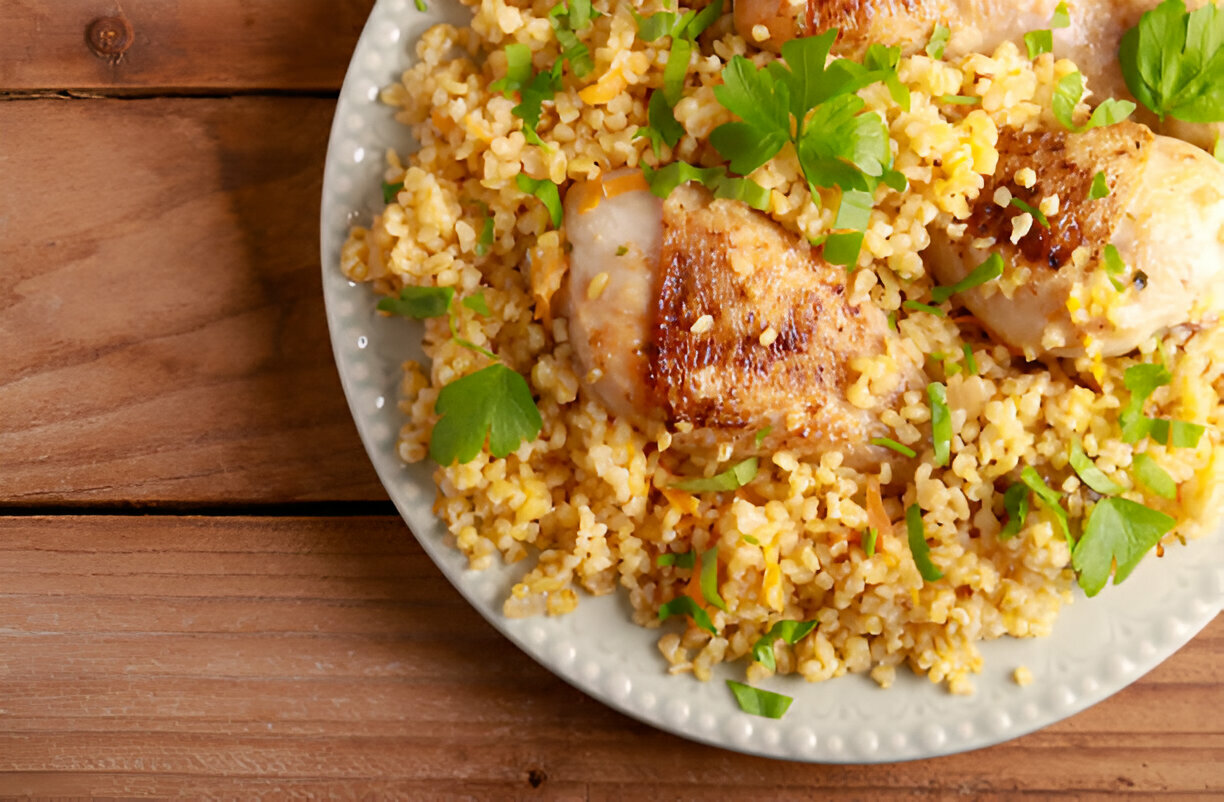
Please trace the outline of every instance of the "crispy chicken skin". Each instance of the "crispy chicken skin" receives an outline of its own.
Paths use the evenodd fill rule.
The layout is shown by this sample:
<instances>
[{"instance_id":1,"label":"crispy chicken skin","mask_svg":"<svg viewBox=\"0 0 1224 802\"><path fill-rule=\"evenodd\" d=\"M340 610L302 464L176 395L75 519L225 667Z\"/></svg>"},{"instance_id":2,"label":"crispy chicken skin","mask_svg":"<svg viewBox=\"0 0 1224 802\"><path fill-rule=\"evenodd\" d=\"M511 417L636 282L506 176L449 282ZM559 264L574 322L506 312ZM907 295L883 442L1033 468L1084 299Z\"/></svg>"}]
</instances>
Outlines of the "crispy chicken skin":
<instances>
[{"instance_id":1,"label":"crispy chicken skin","mask_svg":"<svg viewBox=\"0 0 1224 802\"><path fill-rule=\"evenodd\" d=\"M774 427L761 447L815 456L834 449L844 452L846 464L866 469L894 459L893 451L867 443L870 438L891 435L878 417L907 387L919 385L917 368L903 357L871 397L850 391L859 374L850 364L856 357L890 355L890 332L883 312L869 304L853 305L847 301L846 270L825 263L805 241L739 202L712 199L704 189L680 186L662 205L644 190L619 194L591 208L581 184L566 197L567 235L573 247L565 304L580 371L596 379L588 388L611 410L644 422L689 423L692 435L672 441L679 447L734 441L738 450L751 450L755 433ZM623 211L632 204L642 215L631 222ZM590 290L592 281L605 286L600 294Z\"/></svg>"},{"instance_id":2,"label":"crispy chicken skin","mask_svg":"<svg viewBox=\"0 0 1224 802\"><path fill-rule=\"evenodd\" d=\"M907 55L924 48L936 23L947 25L952 34L944 53L951 58L971 52L991 52L1005 40L1022 46L1022 36L1029 31L1048 28L1058 0L795 0L736 0L734 11L736 30L749 42L775 51L788 39L812 35L834 27L841 31L833 52L859 58L871 42L900 46ZM1125 31L1137 24L1143 13L1156 7L1161 0L1067 0L1070 27L1054 30L1054 52L1057 57L1072 59L1080 68L1097 100L1112 97L1131 98L1117 61L1118 46ZM1142 107L1135 118L1162 132L1207 148L1211 148L1224 125L1186 123L1169 118L1163 123ZM769 37L758 42L752 31L756 25L765 25ZM1187 0L1188 9L1201 7L1207 0Z\"/></svg>"},{"instance_id":3,"label":"crispy chicken skin","mask_svg":"<svg viewBox=\"0 0 1224 802\"><path fill-rule=\"evenodd\" d=\"M1224 167L1205 152L1172 138L1152 134L1145 126L1127 122L1076 135L1061 130L1026 133L1007 128L1000 130L998 168L973 205L965 234L956 240L936 229L924 260L942 284L955 284L995 251L1003 257L1006 272L1026 268L1031 272L1007 299L994 281L957 296L997 338L1031 356L1080 356L1098 347L1103 357L1127 353L1159 331L1216 314L1221 306L1220 282L1224 269ZM1044 197L1058 195L1060 211L1050 216L1048 229L1035 222L1013 245L1013 220L1023 212L1015 206L1000 206L995 197L1000 188L1036 208ZM1126 286L1116 291L1103 275L1106 245L1113 244L1127 268L1115 278ZM1105 198L1089 199L1089 190L1096 172L1104 172L1111 192ZM1038 176L1032 190L1017 185L1016 172L1031 166Z\"/></svg>"}]
</instances>

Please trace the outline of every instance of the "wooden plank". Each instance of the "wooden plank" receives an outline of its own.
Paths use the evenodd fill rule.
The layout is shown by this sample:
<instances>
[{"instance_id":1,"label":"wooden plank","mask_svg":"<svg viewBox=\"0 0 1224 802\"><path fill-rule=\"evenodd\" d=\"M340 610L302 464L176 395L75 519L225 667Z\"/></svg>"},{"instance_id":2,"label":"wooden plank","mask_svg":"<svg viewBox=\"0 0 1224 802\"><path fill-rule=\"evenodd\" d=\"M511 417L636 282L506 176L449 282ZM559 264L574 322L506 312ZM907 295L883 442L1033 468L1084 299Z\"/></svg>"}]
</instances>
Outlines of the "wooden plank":
<instances>
[{"instance_id":1,"label":"wooden plank","mask_svg":"<svg viewBox=\"0 0 1224 802\"><path fill-rule=\"evenodd\" d=\"M333 364L320 291L317 224L322 166L333 103L308 97L0 103L0 170L6 185L0 196L0 460L0 505L112 502L235 503L386 499L355 434Z\"/></svg>"},{"instance_id":2,"label":"wooden plank","mask_svg":"<svg viewBox=\"0 0 1224 802\"><path fill-rule=\"evenodd\" d=\"M0 4L0 30L4 31L4 46L0 48L0 91L41 90L264 90L333 91L339 88L351 53L374 0L68 0L7 0ZM92 29L95 45L89 45Z\"/></svg>"},{"instance_id":3,"label":"wooden plank","mask_svg":"<svg viewBox=\"0 0 1224 802\"><path fill-rule=\"evenodd\" d=\"M0 789L9 794L277 798L314 795L453 798L699 799L715 788L726 799L998 797L1022 791L1044 797L1100 798L1104 793L1209 795L1224 792L1224 731L1218 715L1224 700L1224 619L1218 619L1177 655L1132 687L1086 712L1030 736L977 753L889 766L812 766L747 757L684 741L621 716L557 680L497 634L450 587L397 519L385 518L0 517ZM107 575L126 584L99 586L95 579Z\"/></svg>"}]
</instances>

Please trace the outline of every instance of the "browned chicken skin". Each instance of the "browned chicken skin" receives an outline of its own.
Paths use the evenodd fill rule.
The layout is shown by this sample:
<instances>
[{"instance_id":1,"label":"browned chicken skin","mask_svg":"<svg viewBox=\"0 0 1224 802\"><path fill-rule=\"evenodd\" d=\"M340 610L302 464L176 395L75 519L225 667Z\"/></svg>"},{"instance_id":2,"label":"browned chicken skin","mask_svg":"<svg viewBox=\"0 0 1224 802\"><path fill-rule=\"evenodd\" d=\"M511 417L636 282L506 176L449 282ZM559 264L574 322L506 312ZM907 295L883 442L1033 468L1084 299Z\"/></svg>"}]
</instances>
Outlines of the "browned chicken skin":
<instances>
[{"instance_id":1,"label":"browned chicken skin","mask_svg":"<svg viewBox=\"0 0 1224 802\"><path fill-rule=\"evenodd\" d=\"M1048 28L1059 0L814 0L738 0L733 10L737 31L749 42L775 51L787 40L838 27L841 32L833 52L858 58L871 43L900 46L907 55L923 49L937 23L947 26L952 33L944 54L951 58L970 52L992 52L1001 42L1012 41L1020 45L1025 32ZM1054 55L1076 62L1097 100L1112 97L1131 98L1117 61L1118 46L1124 33L1138 22L1143 13L1156 7L1161 0L1067 0L1070 27L1054 30ZM1135 119L1161 132L1210 149L1224 126L1220 124L1192 124L1170 119L1161 124L1152 113L1140 107ZM1187 0L1187 8L1202 7L1209 0ZM759 25L768 35L759 40L753 30Z\"/></svg>"},{"instance_id":2,"label":"browned chicken skin","mask_svg":"<svg viewBox=\"0 0 1224 802\"><path fill-rule=\"evenodd\" d=\"M850 364L858 357L887 356L893 335L882 312L869 304L853 305L847 299L846 270L825 263L808 243L738 201L713 201L704 189L681 186L661 205L643 189L603 200L591 209L581 184L567 195L567 234L573 247L565 304L576 354L596 396L610 409L640 420L692 425L694 432L675 441L680 448L732 442L750 451L756 432L773 427L762 449L787 449L810 457L839 449L850 466L868 469L897 456L869 439L893 434L879 419L881 410L893 405L903 390L920 384L920 374L913 364L898 364L870 402L850 391L859 374ZM642 212L632 223L625 210L636 203ZM602 293L591 292L591 282L604 286Z\"/></svg>"}]
</instances>

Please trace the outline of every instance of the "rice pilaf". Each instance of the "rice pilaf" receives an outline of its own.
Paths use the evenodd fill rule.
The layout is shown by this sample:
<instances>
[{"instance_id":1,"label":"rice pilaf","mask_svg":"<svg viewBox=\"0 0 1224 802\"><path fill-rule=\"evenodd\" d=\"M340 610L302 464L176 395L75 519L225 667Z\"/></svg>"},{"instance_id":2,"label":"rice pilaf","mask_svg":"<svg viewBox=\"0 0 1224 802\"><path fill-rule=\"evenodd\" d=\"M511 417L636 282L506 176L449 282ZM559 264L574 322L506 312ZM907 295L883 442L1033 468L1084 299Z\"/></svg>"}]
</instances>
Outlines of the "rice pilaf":
<instances>
[{"instance_id":1,"label":"rice pilaf","mask_svg":"<svg viewBox=\"0 0 1224 802\"><path fill-rule=\"evenodd\" d=\"M897 485L888 463L872 474L850 469L837 451L809 460L781 449L763 458L752 481L731 493L689 493L674 487L679 478L710 476L726 468L730 447L680 454L669 445L686 424L646 431L612 415L584 389L565 318L549 306L532 271L566 263L566 242L544 206L515 183L520 174L562 185L641 165L719 162L706 143L715 127L735 119L713 95L731 56L744 55L760 66L776 59L735 33L728 13L712 25L693 49L683 98L673 108L685 135L657 155L637 131L648 124L648 94L663 85L669 40L642 41L636 17L666 10L658 0L637 6L596 0L598 15L584 33L594 68L583 81L568 73L535 129L544 146L528 144L512 99L489 85L507 73L506 44L527 44L536 69L545 70L563 57L548 16L554 0L529 3L482 0L468 29L437 24L418 41L416 65L381 95L421 145L406 161L389 152L386 182L403 186L369 228L354 228L341 256L344 273L389 295L408 285L452 287L461 297L482 291L489 314L457 306L453 321L426 319L424 343L432 364L405 363L399 456L410 463L427 458L440 389L490 362L459 339L491 351L528 379L542 418L542 432L500 460L483 451L471 462L438 467L436 511L475 570L499 560L536 562L503 605L506 616L562 615L578 605L577 587L597 595L626 590L638 625L657 627L660 605L686 593L707 612L718 634L668 621L657 645L673 671L708 679L714 664L744 657L777 621L818 621L809 638L775 645L776 673L798 673L811 682L862 671L887 688L901 663L958 693L972 693L971 675L982 670L979 640L1047 635L1075 583L1070 548L1050 510L1036 503L1017 536L1002 540L1005 488L1028 465L1060 491L1070 519L1083 519L1098 497L1068 465L1068 447L1076 439L1102 472L1126 488L1125 497L1178 518L1163 544L1211 533L1220 507L1224 461L1218 458L1224 335L1218 326L1182 327L1124 357L1029 362L966 320L902 308L905 301L932 301L922 254L935 227L962 237L971 204L996 168L999 129L1051 125L1051 94L1076 65L1044 53L1032 61L1013 44L946 62L920 54L901 58L896 71L911 95L905 111L880 82L857 93L887 124L896 169L909 180L904 192L880 185L848 289L850 302L871 304L894 316L900 351L852 360L850 399L863 407L894 380L898 362L908 360L945 383L953 433L949 465L936 468L928 436L932 410L921 390L907 390L883 417L901 444L918 452L913 480ZM1123 443L1116 419L1126 405L1125 370L1170 355L1171 382L1151 395L1152 413L1206 424L1208 432L1193 449ZM750 175L768 191L768 216L791 232L817 241L833 229L838 192L823 189L817 203L789 147ZM659 555L705 552L717 548L718 588L727 610L704 603L693 568L659 564ZM905 512L913 504L920 506L931 559L944 574L938 582L923 581L906 539ZM1176 498L1166 499L1130 482L1127 472L1143 450L1180 486ZM1014 270L999 283L1007 295L1026 278ZM749 663L750 681L773 673L759 661ZM885 527L869 508L880 487ZM950 95L981 98L972 106L940 101ZM864 545L869 528L876 538L870 557Z\"/></svg>"}]
</instances>

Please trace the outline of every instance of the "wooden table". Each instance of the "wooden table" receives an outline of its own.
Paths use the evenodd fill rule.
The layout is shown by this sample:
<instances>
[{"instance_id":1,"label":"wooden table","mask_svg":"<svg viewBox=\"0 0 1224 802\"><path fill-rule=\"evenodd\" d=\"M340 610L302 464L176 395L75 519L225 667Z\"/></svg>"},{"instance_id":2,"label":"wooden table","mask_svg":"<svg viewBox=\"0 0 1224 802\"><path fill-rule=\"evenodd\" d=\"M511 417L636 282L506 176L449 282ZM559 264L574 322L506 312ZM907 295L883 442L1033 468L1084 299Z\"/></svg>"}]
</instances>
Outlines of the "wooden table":
<instances>
[{"instance_id":1,"label":"wooden table","mask_svg":"<svg viewBox=\"0 0 1224 802\"><path fill-rule=\"evenodd\" d=\"M883 767L798 765L753 758L690 743L625 718L567 686L510 645L465 604L422 552L387 500L358 442L331 361L319 284L317 214L324 149L338 85L371 0L4 0L0 5L0 643L0 795L241 797L750 798L1067 795L1224 793L1224 618L1140 682L1094 708L1038 733L977 753Z\"/></svg>"}]
</instances>

